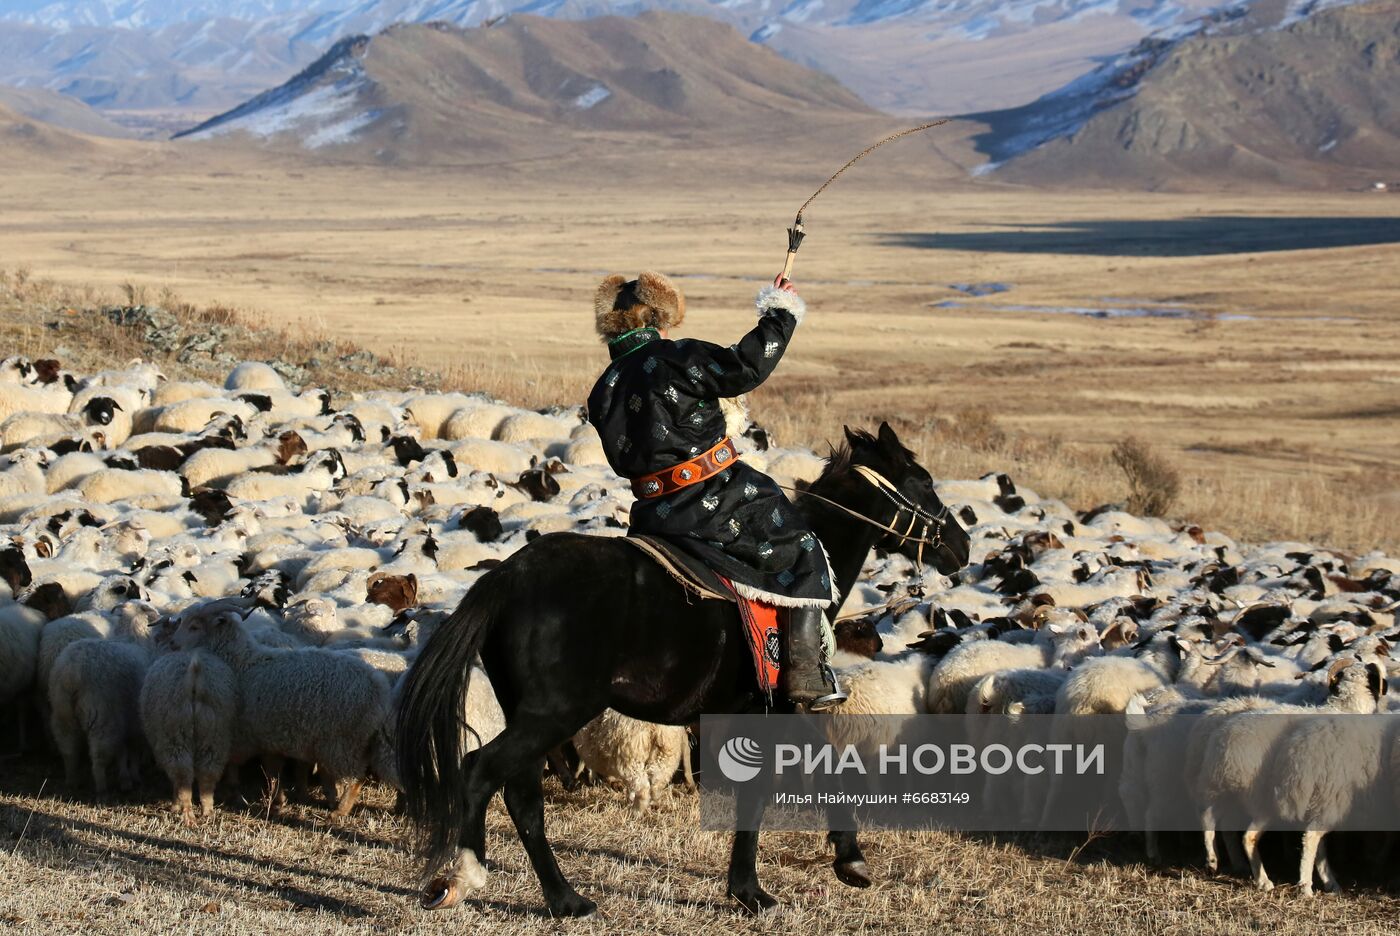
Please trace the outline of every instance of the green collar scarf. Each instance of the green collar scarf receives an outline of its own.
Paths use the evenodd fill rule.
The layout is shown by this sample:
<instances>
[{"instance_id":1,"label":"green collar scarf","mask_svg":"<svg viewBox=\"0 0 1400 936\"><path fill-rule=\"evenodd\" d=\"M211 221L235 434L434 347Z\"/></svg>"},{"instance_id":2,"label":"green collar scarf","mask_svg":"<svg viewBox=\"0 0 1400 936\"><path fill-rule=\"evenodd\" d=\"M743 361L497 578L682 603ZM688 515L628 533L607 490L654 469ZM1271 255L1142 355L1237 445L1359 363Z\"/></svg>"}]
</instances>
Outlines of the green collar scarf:
<instances>
[{"instance_id":1,"label":"green collar scarf","mask_svg":"<svg viewBox=\"0 0 1400 936\"><path fill-rule=\"evenodd\" d=\"M614 361L640 348L646 344L661 338L657 329L652 327L641 327L627 332L610 340L608 344L611 357Z\"/></svg>"}]
</instances>

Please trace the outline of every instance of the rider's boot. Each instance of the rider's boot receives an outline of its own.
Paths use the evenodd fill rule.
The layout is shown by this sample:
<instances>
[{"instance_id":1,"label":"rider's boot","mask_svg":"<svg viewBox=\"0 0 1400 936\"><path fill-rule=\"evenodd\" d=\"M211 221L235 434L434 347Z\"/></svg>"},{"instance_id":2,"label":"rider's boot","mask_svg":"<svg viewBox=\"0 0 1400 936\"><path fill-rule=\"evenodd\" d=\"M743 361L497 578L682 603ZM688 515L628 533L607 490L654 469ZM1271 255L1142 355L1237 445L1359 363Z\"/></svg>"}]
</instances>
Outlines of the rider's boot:
<instances>
[{"instance_id":1,"label":"rider's boot","mask_svg":"<svg viewBox=\"0 0 1400 936\"><path fill-rule=\"evenodd\" d=\"M783 608L781 673L787 698L794 703L805 706L808 711L826 711L834 708L846 700L847 694L841 690L833 670L824 660L822 632L824 613L822 609L814 607Z\"/></svg>"}]
</instances>

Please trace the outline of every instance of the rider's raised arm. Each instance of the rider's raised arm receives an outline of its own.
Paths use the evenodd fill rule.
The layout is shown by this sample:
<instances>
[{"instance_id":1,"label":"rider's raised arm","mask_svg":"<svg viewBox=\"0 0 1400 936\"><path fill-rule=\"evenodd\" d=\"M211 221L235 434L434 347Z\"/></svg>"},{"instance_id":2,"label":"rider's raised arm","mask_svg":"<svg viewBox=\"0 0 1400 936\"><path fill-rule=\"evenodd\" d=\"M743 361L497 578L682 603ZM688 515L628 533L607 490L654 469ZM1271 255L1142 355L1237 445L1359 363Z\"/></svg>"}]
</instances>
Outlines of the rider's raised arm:
<instances>
[{"instance_id":1,"label":"rider's raised arm","mask_svg":"<svg viewBox=\"0 0 1400 936\"><path fill-rule=\"evenodd\" d=\"M692 378L715 397L730 397L751 391L764 383L776 367L805 312L805 303L794 291L766 285L759 293L756 304L759 320L756 326L733 345L726 347L698 341L691 342L698 354L706 359L700 367L701 377L691 372Z\"/></svg>"}]
</instances>

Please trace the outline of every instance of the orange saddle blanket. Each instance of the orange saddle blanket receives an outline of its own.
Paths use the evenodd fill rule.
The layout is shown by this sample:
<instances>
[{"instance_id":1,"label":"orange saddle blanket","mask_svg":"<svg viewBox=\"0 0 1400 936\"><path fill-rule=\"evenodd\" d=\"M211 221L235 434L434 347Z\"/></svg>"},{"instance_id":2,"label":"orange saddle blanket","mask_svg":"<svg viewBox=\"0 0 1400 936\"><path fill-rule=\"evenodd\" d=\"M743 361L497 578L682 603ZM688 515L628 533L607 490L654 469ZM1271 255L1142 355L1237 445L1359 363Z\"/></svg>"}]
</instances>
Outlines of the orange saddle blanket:
<instances>
[{"instance_id":1,"label":"orange saddle blanket","mask_svg":"<svg viewBox=\"0 0 1400 936\"><path fill-rule=\"evenodd\" d=\"M769 695L778 688L780 669L780 645L778 625L778 607L750 599L735 594L734 598L740 612L741 626L753 658L757 680L761 691ZM727 587L732 588L727 580L721 579Z\"/></svg>"}]
</instances>

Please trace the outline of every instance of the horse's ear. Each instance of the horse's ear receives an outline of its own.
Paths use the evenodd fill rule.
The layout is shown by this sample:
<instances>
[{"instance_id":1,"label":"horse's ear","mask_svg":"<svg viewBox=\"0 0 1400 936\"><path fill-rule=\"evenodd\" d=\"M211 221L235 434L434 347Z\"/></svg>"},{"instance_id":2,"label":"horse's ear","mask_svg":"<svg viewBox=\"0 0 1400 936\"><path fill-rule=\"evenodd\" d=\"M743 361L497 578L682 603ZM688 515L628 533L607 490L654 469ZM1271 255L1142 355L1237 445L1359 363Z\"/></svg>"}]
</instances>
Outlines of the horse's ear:
<instances>
[{"instance_id":1,"label":"horse's ear","mask_svg":"<svg viewBox=\"0 0 1400 936\"><path fill-rule=\"evenodd\" d=\"M860 441L856 433L853 432L848 425L843 425L843 430L848 446L855 447Z\"/></svg>"},{"instance_id":2,"label":"horse's ear","mask_svg":"<svg viewBox=\"0 0 1400 936\"><path fill-rule=\"evenodd\" d=\"M878 435L878 440L882 447L894 452L903 452L903 446L894 431L886 421L882 421L879 428Z\"/></svg>"}]
</instances>

